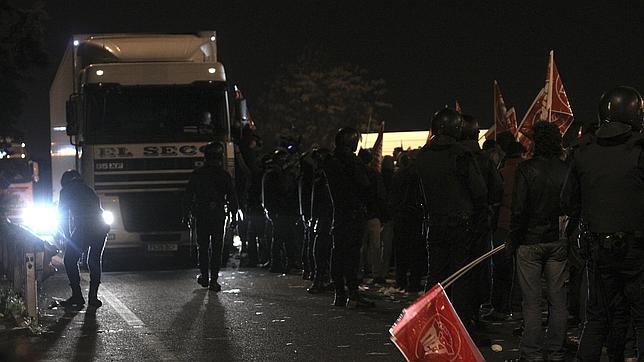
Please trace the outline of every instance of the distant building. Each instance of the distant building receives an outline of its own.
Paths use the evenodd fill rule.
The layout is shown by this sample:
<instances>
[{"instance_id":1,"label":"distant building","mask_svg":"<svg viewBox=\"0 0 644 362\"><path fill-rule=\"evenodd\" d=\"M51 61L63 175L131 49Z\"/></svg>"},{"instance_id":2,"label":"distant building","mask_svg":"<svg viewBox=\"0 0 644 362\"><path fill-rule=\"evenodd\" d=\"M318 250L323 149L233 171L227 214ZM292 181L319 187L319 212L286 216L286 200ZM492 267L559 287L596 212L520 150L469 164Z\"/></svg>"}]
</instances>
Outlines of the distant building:
<instances>
[{"instance_id":1,"label":"distant building","mask_svg":"<svg viewBox=\"0 0 644 362\"><path fill-rule=\"evenodd\" d=\"M392 155L394 148L402 146L403 150L419 148L426 144L428 133L427 129L422 131L385 132L383 138L383 155ZM363 133L359 148L372 148L377 138L378 134L376 133ZM481 129L479 135L480 135L479 142L482 145L485 140L484 136L488 129Z\"/></svg>"}]
</instances>

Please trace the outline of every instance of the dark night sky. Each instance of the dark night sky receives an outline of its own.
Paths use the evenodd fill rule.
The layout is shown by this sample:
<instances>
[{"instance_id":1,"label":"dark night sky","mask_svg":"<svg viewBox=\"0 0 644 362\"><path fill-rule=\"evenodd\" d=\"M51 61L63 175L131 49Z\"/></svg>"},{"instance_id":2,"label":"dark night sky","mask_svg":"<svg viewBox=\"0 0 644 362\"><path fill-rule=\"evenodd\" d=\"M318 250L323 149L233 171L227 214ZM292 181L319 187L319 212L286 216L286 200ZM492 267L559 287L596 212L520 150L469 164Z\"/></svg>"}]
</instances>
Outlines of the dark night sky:
<instances>
[{"instance_id":1,"label":"dark night sky","mask_svg":"<svg viewBox=\"0 0 644 362\"><path fill-rule=\"evenodd\" d=\"M47 48L50 54L50 66L33 72L34 80L24 86L29 93L22 121L37 157L46 157L48 142L48 90L69 37L76 33L125 32L184 32L215 29L219 35L219 56L226 68L229 81L240 86L252 107L268 82L281 66L290 62L307 47L326 49L332 59L362 65L372 76L386 79L393 110L388 120L388 129L426 129L428 114L458 97L464 112L477 116L486 124L492 117L492 80L499 80L507 106L516 105L520 119L543 84L548 51L554 48L556 61L577 119L584 120L594 117L598 98L604 90L615 85L628 84L644 90L644 0L622 1L469 1L465 0L423 1L301 1L129 0L48 0L46 7L51 19L48 23ZM15 0L16 4L29 4L32 0Z\"/></svg>"}]
</instances>

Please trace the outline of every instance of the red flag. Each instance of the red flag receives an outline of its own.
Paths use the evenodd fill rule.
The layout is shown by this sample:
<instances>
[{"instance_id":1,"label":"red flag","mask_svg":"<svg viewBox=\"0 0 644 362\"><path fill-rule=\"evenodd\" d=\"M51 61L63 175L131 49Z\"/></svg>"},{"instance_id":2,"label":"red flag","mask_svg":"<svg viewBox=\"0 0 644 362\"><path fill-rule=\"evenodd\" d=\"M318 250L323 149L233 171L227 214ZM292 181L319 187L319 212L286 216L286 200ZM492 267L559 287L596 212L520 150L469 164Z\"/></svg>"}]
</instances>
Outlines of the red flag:
<instances>
[{"instance_id":1,"label":"red flag","mask_svg":"<svg viewBox=\"0 0 644 362\"><path fill-rule=\"evenodd\" d=\"M496 135L506 132L511 132L516 138L517 128L516 115L513 107L509 112L506 108L505 103L498 84L497 81L494 81L494 107L495 131L494 139L496 139Z\"/></svg>"},{"instance_id":2,"label":"red flag","mask_svg":"<svg viewBox=\"0 0 644 362\"><path fill-rule=\"evenodd\" d=\"M496 134L501 133L508 131L507 124L506 126L505 121L507 110L499 86L496 79L493 84L494 94L494 116L495 134L494 139L496 139Z\"/></svg>"},{"instance_id":3,"label":"red flag","mask_svg":"<svg viewBox=\"0 0 644 362\"><path fill-rule=\"evenodd\" d=\"M455 111L459 113L459 114L462 113L462 110L459 102L458 101L457 99L455 102Z\"/></svg>"},{"instance_id":4,"label":"red flag","mask_svg":"<svg viewBox=\"0 0 644 362\"><path fill-rule=\"evenodd\" d=\"M381 121L380 127L377 138L373 147L372 151L373 159L372 166L379 174L382 170L383 150L383 141L385 122Z\"/></svg>"},{"instance_id":5,"label":"red flag","mask_svg":"<svg viewBox=\"0 0 644 362\"><path fill-rule=\"evenodd\" d=\"M512 134L514 136L516 136L517 132L517 120L516 111L514 107L511 107L506 114L505 120L506 124L507 125L509 130Z\"/></svg>"},{"instance_id":6,"label":"red flag","mask_svg":"<svg viewBox=\"0 0 644 362\"><path fill-rule=\"evenodd\" d=\"M461 361L473 362L484 361L483 357L475 345L455 311L441 284L437 284L427 292L401 314L398 320L390 329L391 339L403 354L407 361L430 361L434 362Z\"/></svg>"},{"instance_id":7,"label":"red flag","mask_svg":"<svg viewBox=\"0 0 644 362\"><path fill-rule=\"evenodd\" d=\"M557 125L562 135L565 134L572 123L573 119L573 113L556 65L554 61L554 52L550 51L549 72L549 78L547 82L549 113L548 121Z\"/></svg>"},{"instance_id":8,"label":"red flag","mask_svg":"<svg viewBox=\"0 0 644 362\"><path fill-rule=\"evenodd\" d=\"M532 129L535 123L539 122L541 119L545 120L547 116L547 95L545 90L543 87L534 100L524 116L523 119L518 127L517 140L529 151L531 147L532 139Z\"/></svg>"}]
</instances>

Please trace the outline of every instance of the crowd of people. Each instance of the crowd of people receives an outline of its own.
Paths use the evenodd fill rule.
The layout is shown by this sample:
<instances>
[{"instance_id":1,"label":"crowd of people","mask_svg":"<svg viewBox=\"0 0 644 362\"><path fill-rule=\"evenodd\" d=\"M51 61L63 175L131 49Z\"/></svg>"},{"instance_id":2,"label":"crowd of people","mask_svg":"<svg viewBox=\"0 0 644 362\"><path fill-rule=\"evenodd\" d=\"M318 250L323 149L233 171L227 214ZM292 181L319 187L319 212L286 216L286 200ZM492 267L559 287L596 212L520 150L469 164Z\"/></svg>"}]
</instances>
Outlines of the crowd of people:
<instances>
[{"instance_id":1,"label":"crowd of people","mask_svg":"<svg viewBox=\"0 0 644 362\"><path fill-rule=\"evenodd\" d=\"M633 87L618 87L602 95L597 121L584 124L581 137L564 149L559 128L551 122L535 123L529 151L510 134L503 134L479 147L479 126L476 118L445 108L431 116L431 139L420 150L398 150L384 158L368 149L357 150L361 133L347 126L336 132L333 150L318 146L302 153L290 142L262 156L259 137L243 133L238 143L237 174L234 180L224 169L223 146L214 142L204 148L205 165L192 173L186 192L183 214L194 216L199 250L199 284L217 292L222 289L217 280L222 259L226 259L226 224L237 230L242 242L242 264L251 267L263 266L276 273L301 272L311 283L307 293L334 292L334 306L367 309L375 304L359 292L361 282L386 285L393 269L395 288L408 293L418 293L433 287L474 259L502 244L506 250L487 260L449 286L446 291L458 315L472 336L476 336L480 321L493 311L507 316L520 310L524 320L519 356L524 361L565 360L564 343L570 317L583 326L577 356L580 361L598 361L605 345L612 361L636 358L644 346L644 148L644 99ZM546 331L542 329L543 288L548 312ZM78 298L74 273L73 298ZM89 302L98 303L94 292Z\"/></svg>"},{"instance_id":2,"label":"crowd of people","mask_svg":"<svg viewBox=\"0 0 644 362\"><path fill-rule=\"evenodd\" d=\"M597 361L604 345L612 359L636 358L643 341L642 249L644 245L644 164L642 130L644 107L641 95L633 88L619 86L602 96L597 121L585 123L581 136L564 149L560 129L552 122L535 123L529 151L508 132L479 146L479 126L476 118L445 108L431 116L431 140L418 150L398 150L381 158L370 149L357 150L361 133L348 126L337 131L333 150L317 147L301 154L290 144L262 157L247 155L257 151L256 138L250 147L240 147L245 160L256 160L250 169L246 196L239 199L247 221L240 225L246 266L264 265L277 274L301 270L304 278L313 281L307 291L313 294L335 291L333 305L353 308L372 307L374 303L359 293L359 283L366 282L384 286L393 269L394 287L408 293L419 293L442 281L469 262L502 244L507 250L480 264L446 290L461 320L474 337L482 319L493 312L507 316L520 311L523 318L520 358L527 361L565 360L565 338L570 319L584 326L577 355L580 360ZM547 328L543 331L541 308L545 299L548 311Z\"/></svg>"}]
</instances>

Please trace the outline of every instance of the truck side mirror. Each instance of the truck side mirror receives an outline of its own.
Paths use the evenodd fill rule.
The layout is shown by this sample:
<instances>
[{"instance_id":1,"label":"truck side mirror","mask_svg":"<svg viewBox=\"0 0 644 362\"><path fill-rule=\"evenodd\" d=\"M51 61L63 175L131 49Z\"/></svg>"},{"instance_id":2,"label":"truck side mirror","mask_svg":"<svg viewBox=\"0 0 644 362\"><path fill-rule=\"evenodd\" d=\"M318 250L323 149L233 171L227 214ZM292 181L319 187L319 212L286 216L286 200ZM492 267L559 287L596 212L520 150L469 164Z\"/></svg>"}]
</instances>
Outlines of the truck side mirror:
<instances>
[{"instance_id":1,"label":"truck side mirror","mask_svg":"<svg viewBox=\"0 0 644 362\"><path fill-rule=\"evenodd\" d=\"M78 135L79 130L80 118L81 114L80 109L81 105L80 101L80 97L78 94L74 94L70 96L70 99L66 103L66 134L69 136L74 136Z\"/></svg>"}]
</instances>

